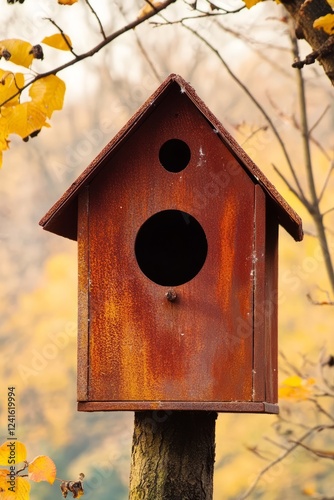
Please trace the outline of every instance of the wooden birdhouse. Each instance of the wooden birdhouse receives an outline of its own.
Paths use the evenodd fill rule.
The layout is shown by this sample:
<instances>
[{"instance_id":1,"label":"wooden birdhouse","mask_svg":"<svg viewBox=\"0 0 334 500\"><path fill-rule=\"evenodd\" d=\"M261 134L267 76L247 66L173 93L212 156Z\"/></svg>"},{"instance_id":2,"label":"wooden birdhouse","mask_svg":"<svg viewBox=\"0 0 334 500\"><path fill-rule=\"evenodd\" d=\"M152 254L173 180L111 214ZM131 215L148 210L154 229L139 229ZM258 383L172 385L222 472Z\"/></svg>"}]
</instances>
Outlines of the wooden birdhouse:
<instances>
[{"instance_id":1,"label":"wooden birdhouse","mask_svg":"<svg viewBox=\"0 0 334 500\"><path fill-rule=\"evenodd\" d=\"M277 413L277 316L278 226L282 225L295 240L300 241L303 237L301 220L180 75L170 75L41 220L43 228L59 235L78 241L79 283L78 374L78 409L84 411L166 409Z\"/></svg>"}]
</instances>

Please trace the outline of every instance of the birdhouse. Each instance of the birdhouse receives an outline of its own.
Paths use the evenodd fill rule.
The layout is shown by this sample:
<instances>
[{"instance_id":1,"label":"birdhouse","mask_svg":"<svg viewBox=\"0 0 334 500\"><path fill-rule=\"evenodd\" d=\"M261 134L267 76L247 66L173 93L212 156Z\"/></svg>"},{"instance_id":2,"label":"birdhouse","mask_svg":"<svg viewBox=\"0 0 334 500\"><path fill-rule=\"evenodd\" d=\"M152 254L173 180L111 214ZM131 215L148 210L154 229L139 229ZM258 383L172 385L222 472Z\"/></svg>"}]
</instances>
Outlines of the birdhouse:
<instances>
[{"instance_id":1,"label":"birdhouse","mask_svg":"<svg viewBox=\"0 0 334 500\"><path fill-rule=\"evenodd\" d=\"M78 371L78 409L84 411L167 409L172 410L212 410L222 412L248 412L277 413L277 317L278 229L280 224L298 242L303 237L301 220L188 84L179 76L171 74L93 161L40 222L44 229L78 242L79 282Z\"/></svg>"}]
</instances>

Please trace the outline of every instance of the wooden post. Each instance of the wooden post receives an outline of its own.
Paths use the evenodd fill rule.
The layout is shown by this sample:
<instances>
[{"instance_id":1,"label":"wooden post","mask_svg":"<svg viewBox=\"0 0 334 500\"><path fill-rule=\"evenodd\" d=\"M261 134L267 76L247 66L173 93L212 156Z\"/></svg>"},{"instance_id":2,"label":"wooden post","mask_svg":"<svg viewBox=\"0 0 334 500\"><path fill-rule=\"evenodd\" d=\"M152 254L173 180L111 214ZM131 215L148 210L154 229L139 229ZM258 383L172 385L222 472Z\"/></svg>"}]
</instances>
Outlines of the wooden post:
<instances>
[{"instance_id":1,"label":"wooden post","mask_svg":"<svg viewBox=\"0 0 334 500\"><path fill-rule=\"evenodd\" d=\"M132 450L129 500L211 500L213 493L213 477L215 453L215 424L217 416L217 412L197 411L143 411L135 413L135 421Z\"/></svg>"}]
</instances>

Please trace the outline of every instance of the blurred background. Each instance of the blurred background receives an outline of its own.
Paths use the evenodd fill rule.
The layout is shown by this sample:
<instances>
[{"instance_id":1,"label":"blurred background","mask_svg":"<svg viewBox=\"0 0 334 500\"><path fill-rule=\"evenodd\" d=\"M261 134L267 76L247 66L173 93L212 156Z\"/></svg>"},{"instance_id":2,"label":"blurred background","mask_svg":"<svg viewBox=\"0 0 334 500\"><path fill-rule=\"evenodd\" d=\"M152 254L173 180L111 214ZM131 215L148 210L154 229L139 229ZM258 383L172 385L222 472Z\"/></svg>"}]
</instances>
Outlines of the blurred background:
<instances>
[{"instance_id":1,"label":"blurred background","mask_svg":"<svg viewBox=\"0 0 334 500\"><path fill-rule=\"evenodd\" d=\"M274 2L265 2L237 14L203 17L182 21L209 43L220 55L178 22L165 26L160 24L194 16L194 11L185 2L179 1L163 14L119 38L94 57L76 65L59 74L67 86L64 109L53 114L50 129L43 129L39 136L26 142L12 136L11 149L4 154L4 164L0 174L0 343L1 347L0 436L6 440L6 389L15 385L17 394L17 437L27 445L29 460L38 455L49 455L57 464L57 478L74 480L81 471L86 475L85 495L89 498L120 500L127 499L133 420L133 413L77 413L76 404L77 244L41 230L37 222L146 99L170 73L178 73L194 87L199 95L303 219L306 235L303 242L297 243L281 229L280 242L279 348L287 359L281 360L280 381L291 372L291 365L305 367L305 359L311 360L309 367L315 372L320 359L334 352L333 337L333 307L313 305L307 297L307 293L316 301L327 301L331 290L324 266L313 222L303 206L273 169L273 163L287 178L291 178L282 150L262 114L230 72L234 74L266 110L286 145L303 187L308 190L300 129L299 99L288 28L283 8ZM318 412L299 401L282 399L281 407L289 422L274 416L220 414L218 420L214 500L241 498L261 469L280 454L280 438L294 439L292 422L321 422ZM88 50L101 40L98 23L82 0L71 7L60 7L55 0L32 0L10 6L1 0L1 38L23 38L36 45L45 36L53 34L56 30L45 18L52 18L71 38L77 54ZM332 462L312 455L301 447L265 475L249 497L270 499L304 498L320 491L330 491ZM306 82L307 108L313 139L311 144L317 187L321 191L333 158L334 126L333 91L320 66L316 64L303 69ZM136 17L143 4L139 1L100 1L92 2L108 34ZM33 62L37 71L45 71L69 59L71 55L45 47L45 60ZM61 495L57 481L53 486L42 483L32 485L31 498L35 500L58 499ZM334 182L330 177L323 195L322 205L326 211L333 206ZM333 250L333 211L325 217L330 244ZM334 450L333 437L328 433L319 445ZM234 0L216 3L227 8L244 5ZM208 2L198 2L198 7L208 11ZM300 49L304 55L311 50L302 44Z\"/></svg>"}]
</instances>

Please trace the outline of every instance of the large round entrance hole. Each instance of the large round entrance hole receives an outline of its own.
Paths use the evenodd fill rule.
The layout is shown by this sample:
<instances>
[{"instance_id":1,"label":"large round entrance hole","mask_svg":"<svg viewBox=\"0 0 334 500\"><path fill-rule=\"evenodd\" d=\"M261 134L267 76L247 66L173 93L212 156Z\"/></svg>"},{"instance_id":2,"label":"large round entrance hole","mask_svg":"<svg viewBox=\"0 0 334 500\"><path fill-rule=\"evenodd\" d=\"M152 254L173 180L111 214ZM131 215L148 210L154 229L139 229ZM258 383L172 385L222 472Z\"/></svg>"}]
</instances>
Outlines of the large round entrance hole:
<instances>
[{"instance_id":1,"label":"large round entrance hole","mask_svg":"<svg viewBox=\"0 0 334 500\"><path fill-rule=\"evenodd\" d=\"M205 233L199 222L192 216L185 212L177 210L166 210L157 213L150 217L141 227L138 232L135 243L135 253L138 264L142 272L152 281L162 286L174 286L181 285L189 281L199 273L206 259L208 247Z\"/></svg>"},{"instance_id":2,"label":"large round entrance hole","mask_svg":"<svg viewBox=\"0 0 334 500\"><path fill-rule=\"evenodd\" d=\"M177 139L170 139L163 144L160 149L159 154L159 160L161 164L166 170L170 172L175 173L179 172L186 168L190 160L191 156L190 148L184 141Z\"/></svg>"}]
</instances>

